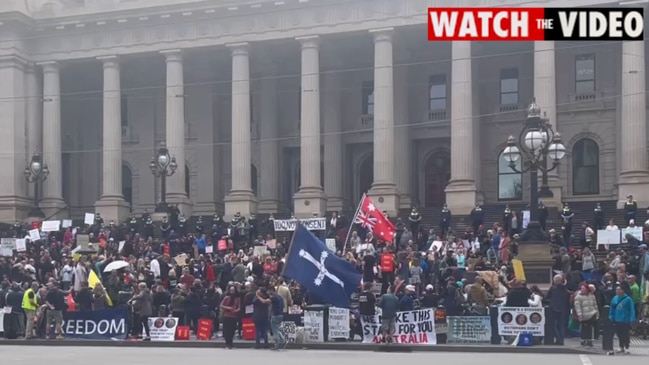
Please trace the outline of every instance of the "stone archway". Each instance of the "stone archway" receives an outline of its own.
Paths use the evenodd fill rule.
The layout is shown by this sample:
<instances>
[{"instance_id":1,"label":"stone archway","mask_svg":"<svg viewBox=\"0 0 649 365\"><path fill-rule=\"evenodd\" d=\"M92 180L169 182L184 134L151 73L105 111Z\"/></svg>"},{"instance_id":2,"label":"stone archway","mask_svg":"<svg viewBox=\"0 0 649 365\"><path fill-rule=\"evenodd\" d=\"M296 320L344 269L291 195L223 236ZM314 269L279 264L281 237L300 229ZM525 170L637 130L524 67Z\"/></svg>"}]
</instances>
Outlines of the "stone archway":
<instances>
[{"instance_id":1,"label":"stone archway","mask_svg":"<svg viewBox=\"0 0 649 365\"><path fill-rule=\"evenodd\" d=\"M439 150L430 154L425 163L424 170L425 174L424 183L424 205L428 207L442 207L446 202L446 195L445 190L451 176L451 164L450 153L445 150Z\"/></svg>"}]
</instances>

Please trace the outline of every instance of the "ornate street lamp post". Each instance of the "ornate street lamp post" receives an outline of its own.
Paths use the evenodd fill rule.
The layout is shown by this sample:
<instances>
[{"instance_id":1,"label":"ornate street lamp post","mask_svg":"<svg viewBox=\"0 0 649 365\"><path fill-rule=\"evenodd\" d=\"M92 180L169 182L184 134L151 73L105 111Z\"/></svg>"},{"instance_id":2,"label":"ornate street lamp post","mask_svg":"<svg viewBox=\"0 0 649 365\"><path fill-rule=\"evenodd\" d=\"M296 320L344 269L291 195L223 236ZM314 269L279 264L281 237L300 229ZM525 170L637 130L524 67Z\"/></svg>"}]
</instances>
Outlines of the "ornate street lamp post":
<instances>
[{"instance_id":1,"label":"ornate street lamp post","mask_svg":"<svg viewBox=\"0 0 649 365\"><path fill-rule=\"evenodd\" d=\"M33 206L29 213L29 217L38 218L45 218L43 211L39 208L40 192L40 186L47 178L49 174L49 170L47 165L42 163L41 156L38 154L34 154L24 171L25 178L30 183L34 183L34 201Z\"/></svg>"},{"instance_id":2,"label":"ornate street lamp post","mask_svg":"<svg viewBox=\"0 0 649 365\"><path fill-rule=\"evenodd\" d=\"M560 134L553 129L549 121L541 117L541 108L534 102L527 108L527 116L524 127L519 136L518 144L514 136L509 136L506 147L503 151L503 156L512 170L518 173L530 172L530 221L526 229L521 236L521 242L547 242L548 237L541 227L538 218L538 205L539 197L538 176L539 170L545 175L559 166L559 162L566 154L565 146L561 142ZM521 169L517 169L517 161L521 159ZM552 166L546 166L551 160Z\"/></svg>"},{"instance_id":3,"label":"ornate street lamp post","mask_svg":"<svg viewBox=\"0 0 649 365\"><path fill-rule=\"evenodd\" d=\"M160 202L156 205L155 212L158 213L168 213L168 206L166 202L166 178L172 176L175 172L178 166L175 157L171 157L165 143L163 142L150 162L149 166L154 176L161 178L161 193Z\"/></svg>"}]
</instances>

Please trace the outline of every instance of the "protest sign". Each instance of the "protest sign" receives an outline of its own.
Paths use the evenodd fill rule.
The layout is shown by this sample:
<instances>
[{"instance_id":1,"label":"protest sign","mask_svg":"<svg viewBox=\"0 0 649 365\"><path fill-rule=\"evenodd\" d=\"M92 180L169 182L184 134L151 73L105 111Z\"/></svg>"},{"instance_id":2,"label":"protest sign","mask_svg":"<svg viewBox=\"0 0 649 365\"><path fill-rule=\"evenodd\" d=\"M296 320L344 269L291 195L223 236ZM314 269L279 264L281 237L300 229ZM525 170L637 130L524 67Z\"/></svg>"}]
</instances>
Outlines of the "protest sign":
<instances>
[{"instance_id":1,"label":"protest sign","mask_svg":"<svg viewBox=\"0 0 649 365\"><path fill-rule=\"evenodd\" d=\"M324 342L324 317L323 311L310 311L306 310L308 311L304 311L304 327L306 335L306 340L309 342Z\"/></svg>"},{"instance_id":2,"label":"protest sign","mask_svg":"<svg viewBox=\"0 0 649 365\"><path fill-rule=\"evenodd\" d=\"M350 310L345 308L330 307L328 317L328 339L336 339L341 338L345 339L349 338L350 330Z\"/></svg>"},{"instance_id":3,"label":"protest sign","mask_svg":"<svg viewBox=\"0 0 649 365\"><path fill-rule=\"evenodd\" d=\"M283 321L280 325L280 331L283 335L284 338L287 343L294 343L296 342L297 334L297 326L295 322L289 321Z\"/></svg>"},{"instance_id":4,"label":"protest sign","mask_svg":"<svg viewBox=\"0 0 649 365\"><path fill-rule=\"evenodd\" d=\"M302 224L306 228L310 231L321 230L326 230L326 218L309 218L305 219L293 219L283 220L277 219L273 220L275 232L284 231L295 231L298 222Z\"/></svg>"},{"instance_id":5,"label":"protest sign","mask_svg":"<svg viewBox=\"0 0 649 365\"><path fill-rule=\"evenodd\" d=\"M452 316L447 318L448 326L447 344L491 344L491 334L492 336L491 318L487 316Z\"/></svg>"},{"instance_id":6,"label":"protest sign","mask_svg":"<svg viewBox=\"0 0 649 365\"><path fill-rule=\"evenodd\" d=\"M178 325L178 318L168 317L151 317L148 319L150 330L150 335L151 341L174 341L176 332L176 329Z\"/></svg>"},{"instance_id":7,"label":"protest sign","mask_svg":"<svg viewBox=\"0 0 649 365\"><path fill-rule=\"evenodd\" d=\"M417 344L432 345L436 344L436 338L434 314L433 308L416 310L397 313L395 328L395 332L393 338L395 343L410 344ZM363 333L363 343L377 343L381 342L381 316L376 315L372 316L361 316L361 322Z\"/></svg>"},{"instance_id":8,"label":"protest sign","mask_svg":"<svg viewBox=\"0 0 649 365\"><path fill-rule=\"evenodd\" d=\"M42 224L41 231L44 232L55 232L60 230L60 226L61 222L60 220L54 220L50 221L44 221Z\"/></svg>"},{"instance_id":9,"label":"protest sign","mask_svg":"<svg viewBox=\"0 0 649 365\"><path fill-rule=\"evenodd\" d=\"M543 308L529 307L500 307L498 315L498 334L502 336L515 336L522 333L530 333L534 336L545 336L545 318Z\"/></svg>"},{"instance_id":10,"label":"protest sign","mask_svg":"<svg viewBox=\"0 0 649 365\"><path fill-rule=\"evenodd\" d=\"M62 326L63 334L66 338L78 339L113 340L115 339L122 340L126 338L128 332L127 319L128 314L126 309L104 309L106 310L88 311L69 311L63 312L63 322Z\"/></svg>"}]
</instances>

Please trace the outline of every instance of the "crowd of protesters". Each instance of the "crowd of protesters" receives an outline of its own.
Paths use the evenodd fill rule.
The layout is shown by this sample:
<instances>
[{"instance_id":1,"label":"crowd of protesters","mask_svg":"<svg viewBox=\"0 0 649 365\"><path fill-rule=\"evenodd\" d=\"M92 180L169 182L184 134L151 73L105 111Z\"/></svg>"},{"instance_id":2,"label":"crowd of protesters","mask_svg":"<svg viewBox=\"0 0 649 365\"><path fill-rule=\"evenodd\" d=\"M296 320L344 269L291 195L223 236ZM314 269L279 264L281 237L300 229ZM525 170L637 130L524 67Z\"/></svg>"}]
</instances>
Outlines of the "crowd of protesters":
<instances>
[{"instance_id":1,"label":"crowd of protesters","mask_svg":"<svg viewBox=\"0 0 649 365\"><path fill-rule=\"evenodd\" d=\"M234 337L242 337L243 318L251 318L255 322L257 346L267 345L269 332L276 337L276 349L283 340L277 326L291 308L301 308L308 304L326 304L281 275L288 247L288 239L275 239L271 216L263 222L237 215L228 223L216 214L209 223L200 217L191 233L184 218L173 209L168 218L156 226L148 212L121 224L106 223L97 214L94 224L50 233L44 239L27 243L27 251L0 258L0 307L13 307L12 315L5 314L5 326L14 328L13 337L33 338L42 334L35 324L41 316L45 318L44 335L61 337L61 312L70 309L70 295L75 310L97 310L111 306L128 306L132 313L132 337L139 338L149 334L147 317L172 315L196 334L199 318L213 319L215 334L222 333L228 347L232 347ZM336 239L338 253L354 264L362 275L364 284L354 305L357 315L374 315L377 306L390 306L389 296L378 298L388 293L397 298L397 310L404 311L425 307L444 306L448 315L485 315L493 302L519 307L550 305L553 313L555 343L563 346L565 337L580 329L583 346L591 346L599 331L598 318L605 316L615 323L621 352L628 352L630 328L639 328L637 319L646 317L646 282L649 271L647 248L649 232L645 232L645 242L633 241L622 250L611 246L605 260L596 260L592 229L584 229L579 249L550 229L550 250L554 252L556 276L552 288L546 293L515 278L510 260L518 255L519 235L523 228L521 217L507 207L501 221L486 228L477 205L472 214L472 226L463 233L453 231L450 212L444 207L439 227L425 229L421 223L422 217L414 207L408 219L394 219L397 232L394 242L379 241L360 224L354 224L346 242L348 224L343 216L333 215L323 236ZM92 253L75 254L77 234L88 234ZM27 228L17 223L4 237L25 237ZM128 266L105 274L104 268L115 260L125 260ZM88 280L91 269L104 284L90 289ZM273 247L256 256L255 246L265 246L268 240L273 240ZM563 221L571 224L572 215Z\"/></svg>"}]
</instances>

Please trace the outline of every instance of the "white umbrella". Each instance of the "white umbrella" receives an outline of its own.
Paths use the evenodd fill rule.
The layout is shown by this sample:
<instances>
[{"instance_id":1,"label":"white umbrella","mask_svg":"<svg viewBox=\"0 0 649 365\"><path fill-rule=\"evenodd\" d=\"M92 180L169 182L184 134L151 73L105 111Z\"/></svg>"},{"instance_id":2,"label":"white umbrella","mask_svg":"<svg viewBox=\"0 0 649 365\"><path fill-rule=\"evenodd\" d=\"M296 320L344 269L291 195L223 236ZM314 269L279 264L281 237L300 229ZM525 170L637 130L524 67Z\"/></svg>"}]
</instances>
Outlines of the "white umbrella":
<instances>
[{"instance_id":1,"label":"white umbrella","mask_svg":"<svg viewBox=\"0 0 649 365\"><path fill-rule=\"evenodd\" d=\"M105 267L104 272L113 272L111 271L122 269L129 266L129 263L125 261L121 260L117 260L110 263Z\"/></svg>"}]
</instances>

